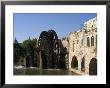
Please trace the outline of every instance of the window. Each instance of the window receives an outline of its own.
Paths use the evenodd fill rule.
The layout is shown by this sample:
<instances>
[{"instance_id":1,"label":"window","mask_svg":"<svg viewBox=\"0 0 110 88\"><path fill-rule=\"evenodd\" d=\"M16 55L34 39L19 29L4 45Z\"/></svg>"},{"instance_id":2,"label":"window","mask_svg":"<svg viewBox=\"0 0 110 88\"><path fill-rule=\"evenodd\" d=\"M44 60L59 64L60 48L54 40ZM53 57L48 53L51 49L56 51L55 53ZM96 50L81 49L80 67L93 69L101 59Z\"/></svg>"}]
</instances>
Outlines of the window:
<instances>
[{"instance_id":1,"label":"window","mask_svg":"<svg viewBox=\"0 0 110 88\"><path fill-rule=\"evenodd\" d=\"M90 41L88 36L87 39L87 46L90 47Z\"/></svg>"},{"instance_id":2,"label":"window","mask_svg":"<svg viewBox=\"0 0 110 88\"><path fill-rule=\"evenodd\" d=\"M74 44L75 44L73 40L73 53L74 51Z\"/></svg>"},{"instance_id":3,"label":"window","mask_svg":"<svg viewBox=\"0 0 110 88\"><path fill-rule=\"evenodd\" d=\"M82 47L83 45L83 38L82 40Z\"/></svg>"},{"instance_id":4,"label":"window","mask_svg":"<svg viewBox=\"0 0 110 88\"><path fill-rule=\"evenodd\" d=\"M91 46L94 46L94 37L92 35L91 40Z\"/></svg>"}]
</instances>

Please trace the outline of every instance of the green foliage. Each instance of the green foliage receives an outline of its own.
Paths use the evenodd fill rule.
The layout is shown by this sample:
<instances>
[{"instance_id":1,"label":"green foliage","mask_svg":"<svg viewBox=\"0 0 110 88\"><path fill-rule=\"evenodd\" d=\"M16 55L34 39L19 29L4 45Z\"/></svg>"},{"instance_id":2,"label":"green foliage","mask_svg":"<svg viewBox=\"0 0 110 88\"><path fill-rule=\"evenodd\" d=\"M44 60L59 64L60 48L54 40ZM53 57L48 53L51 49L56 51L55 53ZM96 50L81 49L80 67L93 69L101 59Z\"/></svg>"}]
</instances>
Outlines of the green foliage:
<instances>
[{"instance_id":1,"label":"green foliage","mask_svg":"<svg viewBox=\"0 0 110 88\"><path fill-rule=\"evenodd\" d=\"M24 40L22 44L21 43L22 48L26 48L30 41L28 40Z\"/></svg>"},{"instance_id":2,"label":"green foliage","mask_svg":"<svg viewBox=\"0 0 110 88\"><path fill-rule=\"evenodd\" d=\"M25 40L21 43L14 43L14 64L17 65L23 65L24 63L24 59L26 55L26 49L30 43L30 45L31 45L33 49L37 48L37 39L35 37L34 39L30 40L32 39Z\"/></svg>"},{"instance_id":3,"label":"green foliage","mask_svg":"<svg viewBox=\"0 0 110 88\"><path fill-rule=\"evenodd\" d=\"M19 60L21 52L20 53L20 48L21 48L19 44L20 43L14 43L14 64L17 64Z\"/></svg>"},{"instance_id":4,"label":"green foliage","mask_svg":"<svg viewBox=\"0 0 110 88\"><path fill-rule=\"evenodd\" d=\"M20 57L18 64L19 65L24 65L25 61L24 63L24 58L22 57Z\"/></svg>"},{"instance_id":5,"label":"green foliage","mask_svg":"<svg viewBox=\"0 0 110 88\"><path fill-rule=\"evenodd\" d=\"M36 48L37 46L37 39L36 38L32 40L31 39L31 44L33 48Z\"/></svg>"},{"instance_id":6,"label":"green foliage","mask_svg":"<svg viewBox=\"0 0 110 88\"><path fill-rule=\"evenodd\" d=\"M22 44L21 43L22 48L25 48L29 45L27 44L32 44L30 45L34 48L36 48L37 43L37 39L36 38L32 40L27 39L29 40L24 40Z\"/></svg>"}]
</instances>

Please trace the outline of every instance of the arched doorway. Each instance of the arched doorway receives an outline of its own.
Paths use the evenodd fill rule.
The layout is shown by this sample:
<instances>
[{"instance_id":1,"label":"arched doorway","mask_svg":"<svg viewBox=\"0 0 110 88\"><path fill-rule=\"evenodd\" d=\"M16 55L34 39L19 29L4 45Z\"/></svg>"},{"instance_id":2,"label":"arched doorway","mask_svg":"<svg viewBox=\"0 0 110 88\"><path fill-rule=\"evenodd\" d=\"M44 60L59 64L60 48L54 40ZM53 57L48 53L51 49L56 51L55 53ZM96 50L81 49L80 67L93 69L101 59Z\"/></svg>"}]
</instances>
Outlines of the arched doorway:
<instances>
[{"instance_id":1,"label":"arched doorway","mask_svg":"<svg viewBox=\"0 0 110 88\"><path fill-rule=\"evenodd\" d=\"M92 58L89 64L89 75L97 75L97 59L96 58Z\"/></svg>"},{"instance_id":2,"label":"arched doorway","mask_svg":"<svg viewBox=\"0 0 110 88\"><path fill-rule=\"evenodd\" d=\"M78 61L76 56L73 56L71 63L71 68L78 69Z\"/></svg>"},{"instance_id":3,"label":"arched doorway","mask_svg":"<svg viewBox=\"0 0 110 88\"><path fill-rule=\"evenodd\" d=\"M85 58L83 56L81 63L81 71L85 72Z\"/></svg>"}]
</instances>

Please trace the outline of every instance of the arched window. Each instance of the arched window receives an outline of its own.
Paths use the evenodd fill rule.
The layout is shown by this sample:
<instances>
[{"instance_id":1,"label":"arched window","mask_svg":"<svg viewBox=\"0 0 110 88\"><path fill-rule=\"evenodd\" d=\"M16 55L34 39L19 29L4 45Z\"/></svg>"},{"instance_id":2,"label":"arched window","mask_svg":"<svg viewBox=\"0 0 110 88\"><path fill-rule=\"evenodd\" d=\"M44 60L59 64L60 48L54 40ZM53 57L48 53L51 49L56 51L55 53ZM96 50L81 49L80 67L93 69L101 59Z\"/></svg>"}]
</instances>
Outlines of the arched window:
<instances>
[{"instance_id":1,"label":"arched window","mask_svg":"<svg viewBox=\"0 0 110 88\"><path fill-rule=\"evenodd\" d=\"M73 40L73 53L74 51L74 44L75 44Z\"/></svg>"},{"instance_id":2,"label":"arched window","mask_svg":"<svg viewBox=\"0 0 110 88\"><path fill-rule=\"evenodd\" d=\"M94 46L94 37L92 35L91 40L91 46Z\"/></svg>"},{"instance_id":3,"label":"arched window","mask_svg":"<svg viewBox=\"0 0 110 88\"><path fill-rule=\"evenodd\" d=\"M87 39L87 46L90 47L90 41L88 36Z\"/></svg>"}]
</instances>

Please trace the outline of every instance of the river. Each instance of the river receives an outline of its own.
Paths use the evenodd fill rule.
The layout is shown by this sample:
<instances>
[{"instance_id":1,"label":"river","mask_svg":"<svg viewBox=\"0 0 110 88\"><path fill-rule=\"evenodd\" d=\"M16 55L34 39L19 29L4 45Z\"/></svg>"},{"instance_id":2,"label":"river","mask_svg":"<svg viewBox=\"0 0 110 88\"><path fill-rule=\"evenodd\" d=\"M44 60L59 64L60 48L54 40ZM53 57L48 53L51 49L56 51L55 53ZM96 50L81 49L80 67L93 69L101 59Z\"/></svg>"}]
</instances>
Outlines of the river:
<instances>
[{"instance_id":1,"label":"river","mask_svg":"<svg viewBox=\"0 0 110 88\"><path fill-rule=\"evenodd\" d=\"M33 68L14 68L14 75L79 75L75 73L68 70L62 69L42 69L31 67Z\"/></svg>"}]
</instances>

